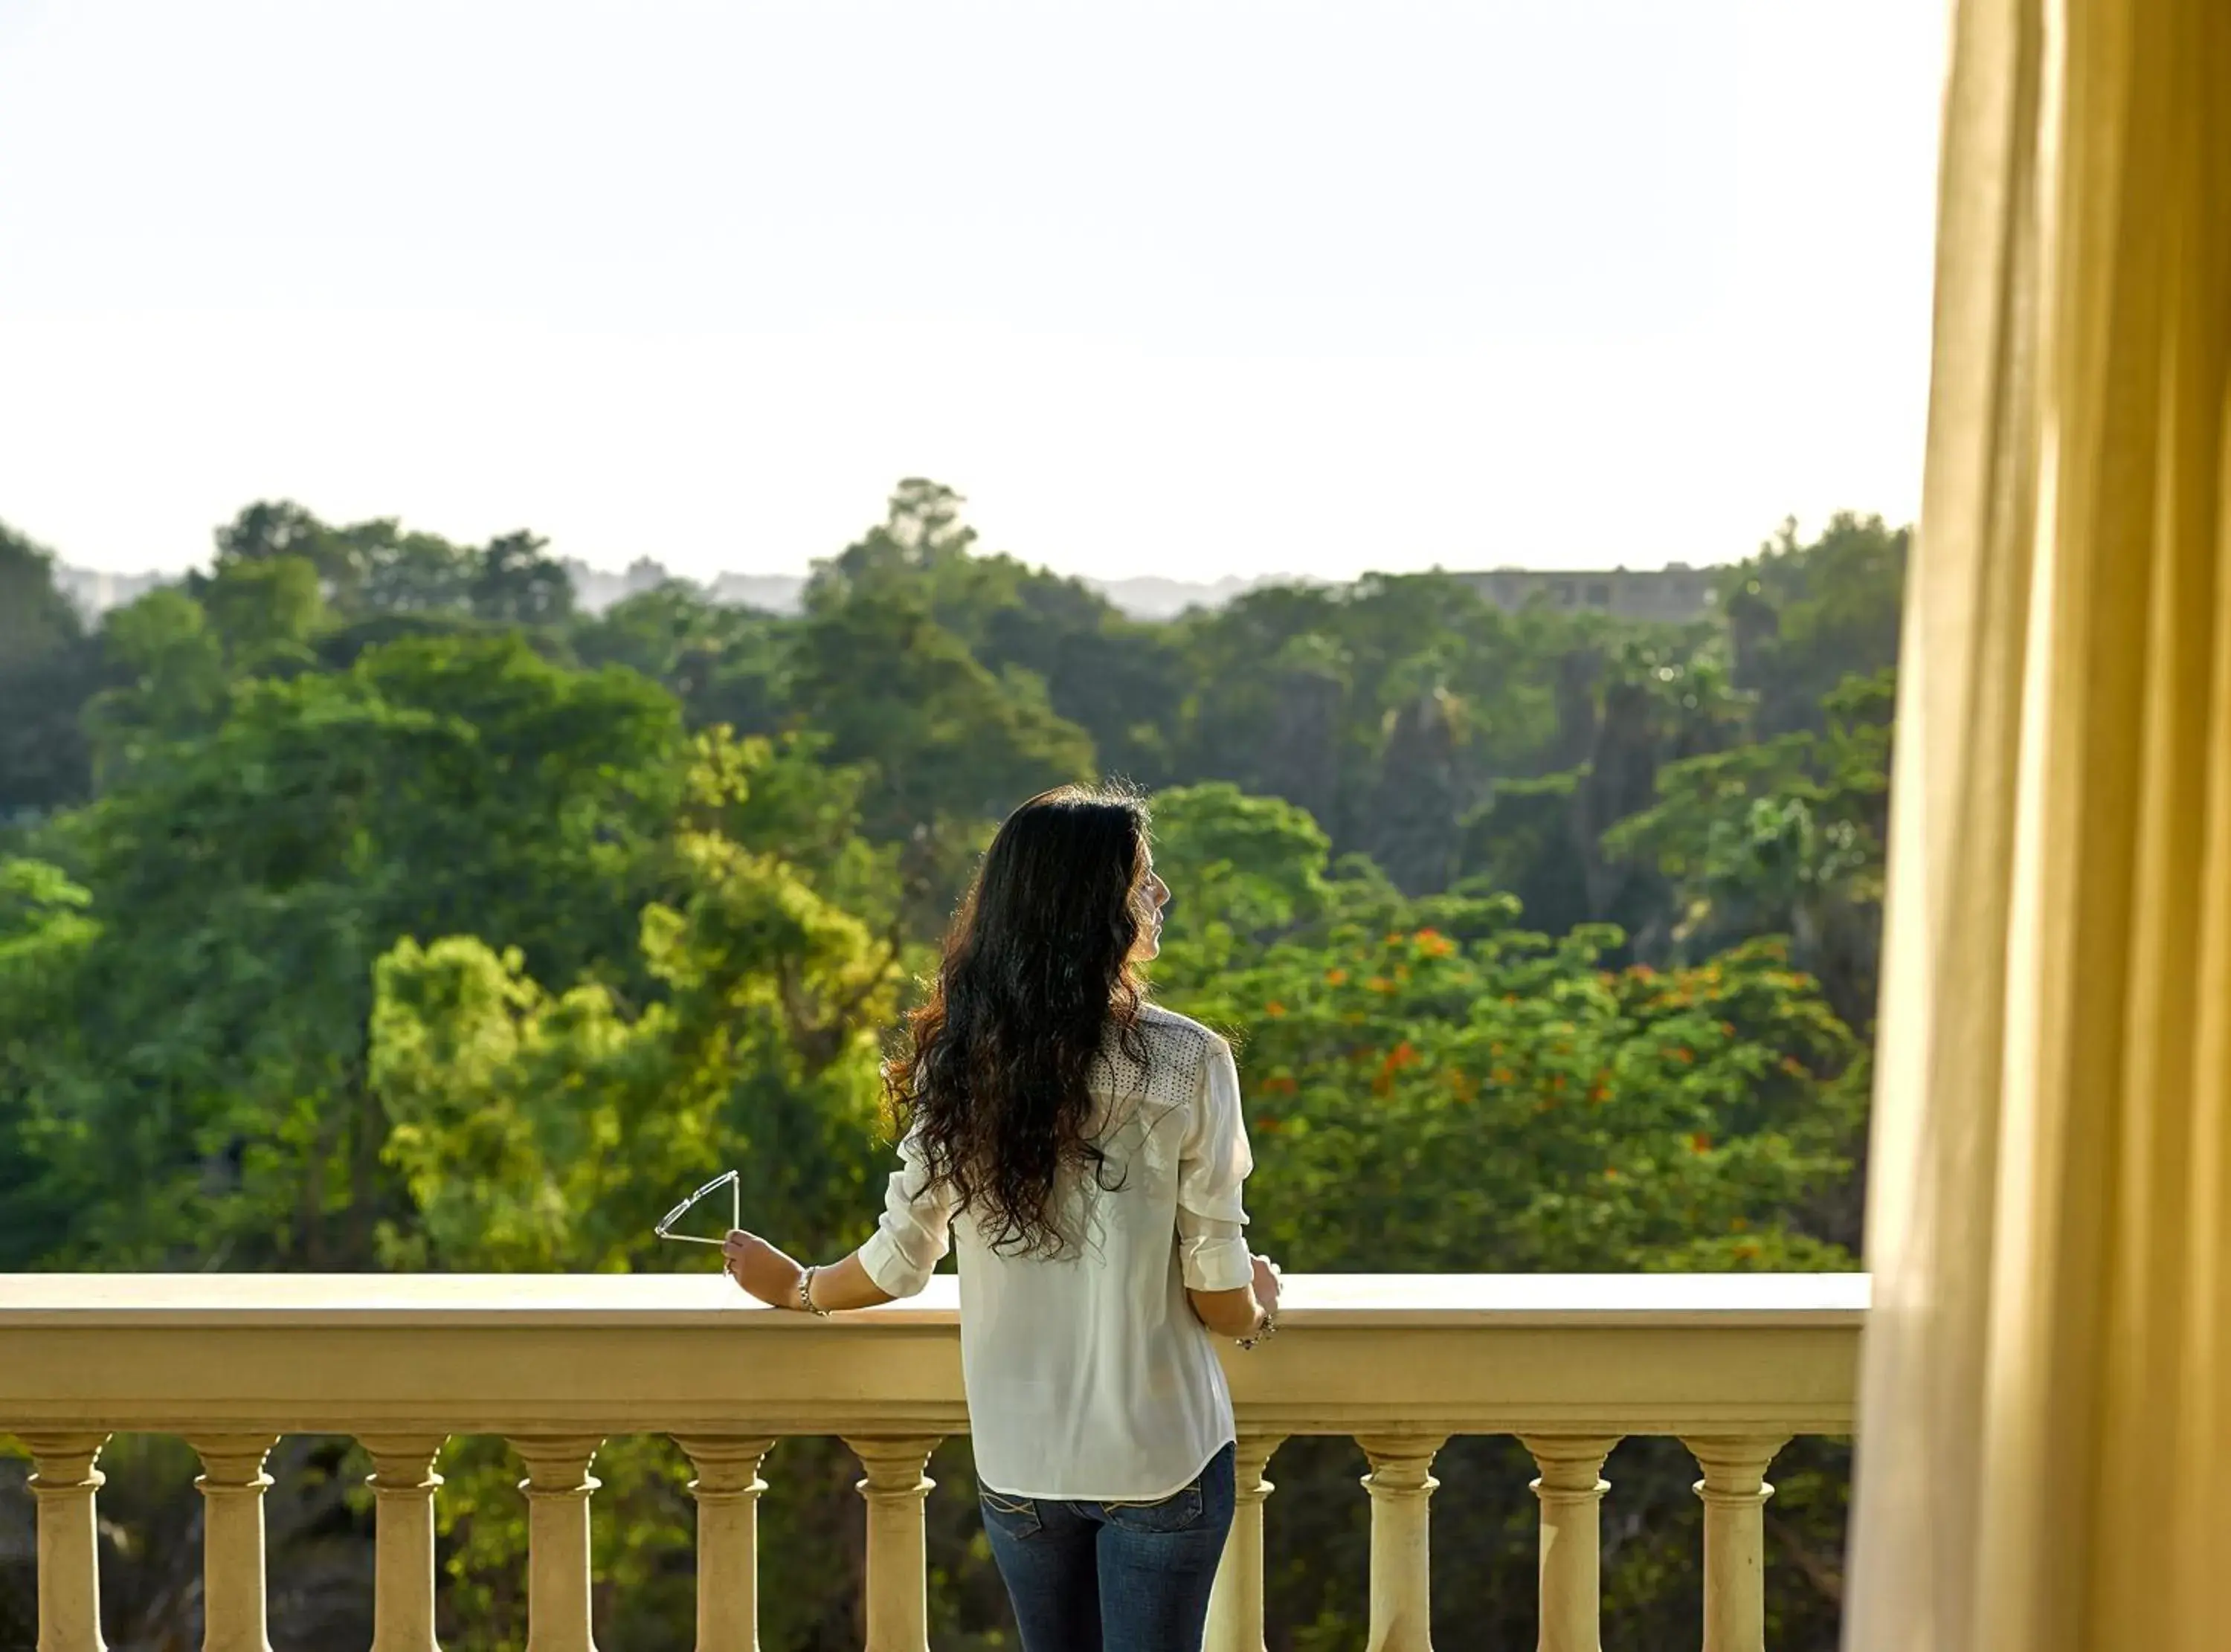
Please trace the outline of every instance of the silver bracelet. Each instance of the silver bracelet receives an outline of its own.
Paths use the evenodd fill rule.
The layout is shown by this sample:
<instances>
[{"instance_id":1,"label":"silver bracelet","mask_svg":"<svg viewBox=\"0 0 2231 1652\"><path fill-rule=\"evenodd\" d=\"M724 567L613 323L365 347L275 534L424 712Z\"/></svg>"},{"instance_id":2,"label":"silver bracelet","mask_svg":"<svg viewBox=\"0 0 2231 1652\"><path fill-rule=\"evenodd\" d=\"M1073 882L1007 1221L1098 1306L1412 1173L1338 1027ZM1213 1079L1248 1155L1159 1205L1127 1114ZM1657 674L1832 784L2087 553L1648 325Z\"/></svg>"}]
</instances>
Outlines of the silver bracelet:
<instances>
[{"instance_id":1,"label":"silver bracelet","mask_svg":"<svg viewBox=\"0 0 2231 1652\"><path fill-rule=\"evenodd\" d=\"M823 1318L830 1317L831 1310L817 1306L812 1297L812 1281L818 1270L818 1266L807 1266L800 1271L798 1289L798 1307L801 1311Z\"/></svg>"},{"instance_id":2,"label":"silver bracelet","mask_svg":"<svg viewBox=\"0 0 2231 1652\"><path fill-rule=\"evenodd\" d=\"M1276 1307L1264 1309L1263 1319L1258 1329L1250 1336L1238 1339L1237 1345L1242 1351L1251 1351L1260 1344L1274 1336L1277 1330L1277 1314Z\"/></svg>"}]
</instances>

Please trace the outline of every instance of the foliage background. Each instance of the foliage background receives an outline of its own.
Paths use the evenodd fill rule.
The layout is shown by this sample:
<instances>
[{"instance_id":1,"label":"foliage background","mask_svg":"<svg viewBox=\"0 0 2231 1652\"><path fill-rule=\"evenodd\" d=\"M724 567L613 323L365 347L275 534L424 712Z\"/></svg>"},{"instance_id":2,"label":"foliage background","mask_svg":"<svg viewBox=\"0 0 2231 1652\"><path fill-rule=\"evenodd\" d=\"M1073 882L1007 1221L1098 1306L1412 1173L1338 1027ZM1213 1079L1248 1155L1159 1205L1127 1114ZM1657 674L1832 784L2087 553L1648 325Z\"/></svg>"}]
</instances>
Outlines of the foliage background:
<instances>
[{"instance_id":1,"label":"foliage background","mask_svg":"<svg viewBox=\"0 0 2231 1652\"><path fill-rule=\"evenodd\" d=\"M335 526L289 503L255 504L220 531L212 568L88 623L55 590L48 552L0 528L0 1268L655 1270L693 1264L645 1236L676 1190L739 1166L752 1225L823 1256L858 1242L881 1172L876 1064L975 855L1006 809L1055 781L1120 773L1156 791L1158 863L1177 892L1155 992L1234 1037L1251 1100L1258 1243L1296 1270L1805 1269L1853 1265L1904 532L1844 516L1808 543L1784 532L1723 574L1710 617L1677 628L1541 606L1507 614L1446 574L1266 589L1163 624L1131 622L1083 585L980 548L950 489L903 481L885 519L818 569L797 616L721 606L676 583L590 616L530 533L463 545L384 519ZM1443 1455L1433 1560L1443 1646L1522 1646L1533 1636L1533 1468L1513 1441L1465 1439ZM368 1639L370 1511L352 1442L288 1439L270 1499L274 1639L284 1646ZM111 1643L153 1649L198 1642L197 1500L181 1442L120 1437L105 1456L103 1584ZM1281 1450L1271 1511L1272 1643L1283 1652L1348 1645L1361 1636L1368 1531L1353 1443L1309 1439ZM671 1442L622 1437L605 1448L595 1514L599 1631L615 1646L684 1647L691 1637L691 1510ZM793 1439L770 1460L765 1644L788 1651L857 1646L861 1520L841 1446ZM1632 1439L1613 1455L1605 1520L1606 1641L1640 1650L1693 1642L1699 1595L1694 1468L1673 1442ZM521 1471L502 1441L458 1438L443 1457L442 1636L458 1652L522 1643ZM1769 1594L1776 1646L1834 1645L1846 1471L1837 1442L1799 1441L1776 1465ZM965 1440L933 1464L933 1604L942 1647L1012 1643L975 1516ZM30 1643L28 1496L0 1494L0 1647Z\"/></svg>"}]
</instances>

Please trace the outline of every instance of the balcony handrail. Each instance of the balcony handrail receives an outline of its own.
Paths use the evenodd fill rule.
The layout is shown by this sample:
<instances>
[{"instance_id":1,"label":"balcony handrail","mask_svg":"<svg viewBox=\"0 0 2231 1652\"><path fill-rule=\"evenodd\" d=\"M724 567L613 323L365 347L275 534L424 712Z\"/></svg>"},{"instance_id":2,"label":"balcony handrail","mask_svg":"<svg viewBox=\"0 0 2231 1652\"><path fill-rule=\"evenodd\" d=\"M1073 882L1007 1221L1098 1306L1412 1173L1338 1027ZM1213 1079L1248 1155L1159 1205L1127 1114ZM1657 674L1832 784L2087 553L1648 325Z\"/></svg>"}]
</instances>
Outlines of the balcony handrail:
<instances>
[{"instance_id":1,"label":"balcony handrail","mask_svg":"<svg viewBox=\"0 0 2231 1652\"><path fill-rule=\"evenodd\" d=\"M101 1442L115 1431L184 1435L204 1462L204 1576L213 1647L266 1647L261 1502L268 1447L285 1433L353 1434L372 1455L379 1497L377 1616L383 1652L432 1652L434 1454L450 1435L508 1436L527 1468L530 1645L538 1652L589 1652L589 1466L608 1436L665 1432L692 1457L700 1509L700 1647L708 1652L747 1652L754 1644L757 1471L772 1442L783 1435L839 1436L863 1462L870 1652L927 1652L922 1472L940 1437L965 1431L955 1281L945 1276L915 1300L823 1320L760 1307L715 1272L650 1274L0 1274L0 1430L23 1436L37 1462L42 1649L90 1652L100 1645L94 1505ZM1380 1652L1427 1652L1426 1508L1435 1454L1453 1435L1516 1435L1541 1468L1542 1645L1588 1649L1596 1645L1598 1513L1605 1457L1628 1434L1681 1437L1704 1471L1706 1652L1760 1652L1764 1472L1791 1435L1849 1433L1869 1281L1865 1274L1291 1275L1280 1337L1251 1353L1221 1344L1238 1416L1238 1513L1219 1573L1209 1644L1219 1652L1260 1652L1264 1467L1285 1436L1351 1435L1371 1463L1373 1647Z\"/></svg>"},{"instance_id":2,"label":"balcony handrail","mask_svg":"<svg viewBox=\"0 0 2231 1652\"><path fill-rule=\"evenodd\" d=\"M699 1273L599 1274L0 1273L0 1331L48 1325L100 1326L165 1323L437 1324L482 1314L515 1323L707 1324L773 1312L743 1296L717 1271ZM1869 1275L1863 1273L1740 1274L1292 1274L1285 1276L1284 1322L1291 1327L1466 1323L1500 1325L1643 1324L1771 1324L1857 1326L1869 1307ZM942 1273L920 1297L831 1317L828 1324L957 1323L957 1280ZM794 1314L773 1313L773 1323L810 1331L818 1322Z\"/></svg>"},{"instance_id":3,"label":"balcony handrail","mask_svg":"<svg viewBox=\"0 0 2231 1652\"><path fill-rule=\"evenodd\" d=\"M448 1275L39 1274L0 1275L0 1428L189 1431L234 1422L304 1432L423 1427L459 1433L700 1431L747 1420L769 1433L963 1431L955 1282L945 1276L915 1300L820 1320L760 1307L718 1274ZM1821 1434L1849 1431L1866 1275L1304 1275L1290 1278L1282 1336L1255 1352L1224 1350L1237 1405L1252 1421L1284 1434L1347 1433L1394 1423L1476 1434L1613 1425L1622 1432L1678 1435L1739 1425Z\"/></svg>"}]
</instances>

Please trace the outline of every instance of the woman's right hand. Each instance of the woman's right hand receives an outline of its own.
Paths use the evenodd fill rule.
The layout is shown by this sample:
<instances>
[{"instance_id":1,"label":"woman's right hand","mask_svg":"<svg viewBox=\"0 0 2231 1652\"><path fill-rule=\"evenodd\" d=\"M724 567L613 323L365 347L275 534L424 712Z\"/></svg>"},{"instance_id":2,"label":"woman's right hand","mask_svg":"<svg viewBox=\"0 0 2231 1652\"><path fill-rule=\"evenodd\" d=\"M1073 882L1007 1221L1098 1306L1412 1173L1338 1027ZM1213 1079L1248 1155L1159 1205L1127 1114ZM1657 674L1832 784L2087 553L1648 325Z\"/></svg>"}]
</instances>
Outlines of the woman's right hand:
<instances>
[{"instance_id":1,"label":"woman's right hand","mask_svg":"<svg viewBox=\"0 0 2231 1652\"><path fill-rule=\"evenodd\" d=\"M789 1309L799 1307L797 1292L801 1271L799 1264L763 1239L745 1230L734 1229L728 1232L723 1245L725 1271L747 1293L769 1307Z\"/></svg>"},{"instance_id":2,"label":"woman's right hand","mask_svg":"<svg viewBox=\"0 0 2231 1652\"><path fill-rule=\"evenodd\" d=\"M1265 1255L1257 1255L1252 1257L1254 1293L1258 1303L1265 1312L1274 1312L1277 1307L1281 1287L1281 1275L1277 1265Z\"/></svg>"}]
</instances>

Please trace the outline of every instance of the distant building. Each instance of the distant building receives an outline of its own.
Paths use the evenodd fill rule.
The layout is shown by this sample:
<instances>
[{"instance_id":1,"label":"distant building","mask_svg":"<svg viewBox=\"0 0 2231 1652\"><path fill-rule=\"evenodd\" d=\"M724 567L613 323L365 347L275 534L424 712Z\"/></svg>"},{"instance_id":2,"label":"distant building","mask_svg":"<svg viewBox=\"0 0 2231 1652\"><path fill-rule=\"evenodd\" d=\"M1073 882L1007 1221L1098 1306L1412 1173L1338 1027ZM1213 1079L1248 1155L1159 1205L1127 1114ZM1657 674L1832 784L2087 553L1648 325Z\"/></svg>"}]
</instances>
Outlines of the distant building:
<instances>
[{"instance_id":1,"label":"distant building","mask_svg":"<svg viewBox=\"0 0 2231 1652\"><path fill-rule=\"evenodd\" d=\"M725 573L717 577L706 589L710 601L782 615L795 615L802 610L805 577L790 574L768 574L760 575Z\"/></svg>"},{"instance_id":2,"label":"distant building","mask_svg":"<svg viewBox=\"0 0 2231 1652\"><path fill-rule=\"evenodd\" d=\"M581 612L598 616L624 599L659 587L672 578L668 570L651 558L638 557L622 574L595 568L574 558L561 558L560 563L573 586L575 608Z\"/></svg>"},{"instance_id":3,"label":"distant building","mask_svg":"<svg viewBox=\"0 0 2231 1652\"><path fill-rule=\"evenodd\" d=\"M1555 609L1594 610L1618 616L1679 623L1704 618L1715 612L1716 581L1721 571L1674 563L1660 570L1546 571L1510 568L1452 573L1500 609L1517 611L1536 599ZM1116 580L1084 579L1131 618L1153 621L1171 619L1189 608L1216 609L1259 586L1324 583L1294 575L1267 575L1200 582L1135 576ZM598 569L571 558L561 563L573 582L577 610L595 616L630 596L653 590L676 578L661 563L641 557L621 573ZM55 583L90 619L180 577L159 574L124 575L57 565ZM708 600L785 614L799 612L805 576L792 574L748 575L729 573L695 586Z\"/></svg>"},{"instance_id":4,"label":"distant building","mask_svg":"<svg viewBox=\"0 0 2231 1652\"><path fill-rule=\"evenodd\" d=\"M57 563L54 570L54 584L88 620L95 619L113 608L126 606L158 586L177 583L180 576L150 572L134 575L83 569Z\"/></svg>"},{"instance_id":5,"label":"distant building","mask_svg":"<svg viewBox=\"0 0 2231 1652\"><path fill-rule=\"evenodd\" d=\"M1715 610L1717 570L1674 563L1659 570L1542 571L1507 568L1455 574L1505 611L1522 610L1537 599L1557 610L1585 609L1622 617L1679 623L1704 619Z\"/></svg>"}]
</instances>

